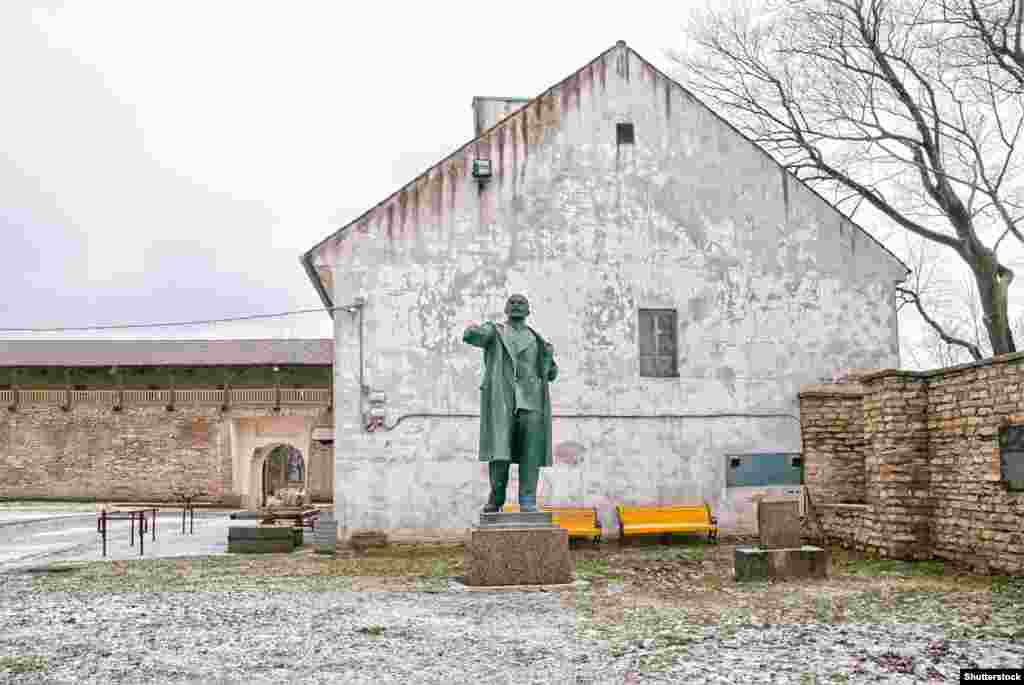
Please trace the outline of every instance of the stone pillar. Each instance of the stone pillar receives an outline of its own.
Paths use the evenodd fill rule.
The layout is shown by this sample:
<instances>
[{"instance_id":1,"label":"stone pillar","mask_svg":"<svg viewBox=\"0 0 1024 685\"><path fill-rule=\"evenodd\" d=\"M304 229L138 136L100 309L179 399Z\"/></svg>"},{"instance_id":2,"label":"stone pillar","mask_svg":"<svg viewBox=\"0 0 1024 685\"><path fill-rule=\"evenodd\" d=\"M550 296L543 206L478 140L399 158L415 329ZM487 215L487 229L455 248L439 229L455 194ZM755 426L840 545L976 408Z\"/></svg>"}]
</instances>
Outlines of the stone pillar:
<instances>
[{"instance_id":1,"label":"stone pillar","mask_svg":"<svg viewBox=\"0 0 1024 685\"><path fill-rule=\"evenodd\" d=\"M867 500L874 508L877 526L879 549L882 555L905 559L925 559L931 557L931 521L935 505L931 498L927 422L928 392L927 379L920 373L892 371L865 378L863 382L867 392L864 398L866 489Z\"/></svg>"},{"instance_id":2,"label":"stone pillar","mask_svg":"<svg viewBox=\"0 0 1024 685\"><path fill-rule=\"evenodd\" d=\"M865 466L863 408L864 387L858 383L810 386L799 392L804 483L815 503L863 503L865 499Z\"/></svg>"}]
</instances>

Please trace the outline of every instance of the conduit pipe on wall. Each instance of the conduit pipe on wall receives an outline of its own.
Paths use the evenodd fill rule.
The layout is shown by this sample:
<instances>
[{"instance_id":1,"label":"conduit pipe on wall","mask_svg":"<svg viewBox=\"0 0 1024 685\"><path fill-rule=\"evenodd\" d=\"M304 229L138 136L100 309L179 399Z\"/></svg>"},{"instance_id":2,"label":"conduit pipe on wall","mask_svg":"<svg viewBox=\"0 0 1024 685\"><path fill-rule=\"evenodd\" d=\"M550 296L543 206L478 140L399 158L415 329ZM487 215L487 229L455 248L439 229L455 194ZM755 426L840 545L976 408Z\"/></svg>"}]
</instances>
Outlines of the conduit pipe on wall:
<instances>
[{"instance_id":1,"label":"conduit pipe on wall","mask_svg":"<svg viewBox=\"0 0 1024 685\"><path fill-rule=\"evenodd\" d=\"M574 414L552 414L552 418L587 419L712 419L735 418L759 418L790 419L799 423L800 419L797 415L785 413L747 413L725 412L723 413L659 414L592 414L588 413ZM366 426L367 432L373 432L377 430L392 431L406 419L415 418L479 418L480 414L460 413L412 413L402 415L391 425Z\"/></svg>"},{"instance_id":2,"label":"conduit pipe on wall","mask_svg":"<svg viewBox=\"0 0 1024 685\"><path fill-rule=\"evenodd\" d=\"M365 382L364 373L364 344L363 340L364 336L364 318L363 311L367 300L363 297L357 297L351 304L342 306L335 307L335 310L341 310L358 316L358 331L357 335L358 339L359 367L359 401L360 413L363 414L365 397L368 392L368 388Z\"/></svg>"}]
</instances>

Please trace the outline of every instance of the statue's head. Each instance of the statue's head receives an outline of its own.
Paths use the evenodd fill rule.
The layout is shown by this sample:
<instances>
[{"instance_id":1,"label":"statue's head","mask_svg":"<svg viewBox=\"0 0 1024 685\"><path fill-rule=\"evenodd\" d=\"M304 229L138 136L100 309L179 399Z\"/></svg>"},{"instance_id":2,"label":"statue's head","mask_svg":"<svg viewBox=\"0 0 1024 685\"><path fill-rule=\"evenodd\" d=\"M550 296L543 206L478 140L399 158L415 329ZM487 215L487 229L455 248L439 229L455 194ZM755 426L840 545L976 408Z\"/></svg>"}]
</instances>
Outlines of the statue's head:
<instances>
[{"instance_id":1,"label":"statue's head","mask_svg":"<svg viewBox=\"0 0 1024 685\"><path fill-rule=\"evenodd\" d=\"M508 298L505 309L505 314L511 319L525 319L530 313L529 303L526 297L520 294L514 294Z\"/></svg>"}]
</instances>

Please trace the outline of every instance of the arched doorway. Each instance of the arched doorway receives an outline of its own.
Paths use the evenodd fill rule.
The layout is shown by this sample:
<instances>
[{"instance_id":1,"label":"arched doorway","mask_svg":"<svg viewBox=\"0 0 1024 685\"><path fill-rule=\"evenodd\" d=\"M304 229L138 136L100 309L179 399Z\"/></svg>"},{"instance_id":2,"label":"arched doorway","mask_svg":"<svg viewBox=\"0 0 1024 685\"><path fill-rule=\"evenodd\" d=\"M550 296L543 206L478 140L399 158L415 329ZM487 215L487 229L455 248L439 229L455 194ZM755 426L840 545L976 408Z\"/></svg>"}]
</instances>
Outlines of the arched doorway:
<instances>
[{"instance_id":1,"label":"arched doorway","mask_svg":"<svg viewBox=\"0 0 1024 685\"><path fill-rule=\"evenodd\" d=\"M282 490L294 490L307 489L307 474L306 463L301 451L290 444L279 444L265 451L262 468L260 505L265 506L268 497L275 495Z\"/></svg>"}]
</instances>

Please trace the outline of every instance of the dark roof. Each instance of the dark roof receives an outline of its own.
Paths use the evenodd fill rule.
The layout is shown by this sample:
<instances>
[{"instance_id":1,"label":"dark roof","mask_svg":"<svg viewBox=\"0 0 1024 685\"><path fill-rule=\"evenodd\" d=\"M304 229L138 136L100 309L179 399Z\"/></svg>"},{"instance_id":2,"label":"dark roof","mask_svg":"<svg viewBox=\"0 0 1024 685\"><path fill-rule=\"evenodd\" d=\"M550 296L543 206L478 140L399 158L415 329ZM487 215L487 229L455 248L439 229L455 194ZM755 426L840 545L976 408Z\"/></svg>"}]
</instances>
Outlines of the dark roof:
<instances>
[{"instance_id":1,"label":"dark roof","mask_svg":"<svg viewBox=\"0 0 1024 685\"><path fill-rule=\"evenodd\" d=\"M347 224L334 231L301 256L300 260L329 314L334 317L334 304L312 262L312 255L329 240L357 224L397 196L401 191L423 177L427 177L445 162L462 153L466 148L483 139L493 130L505 124L508 120L522 115L536 101L555 90L563 87L572 79L616 49L625 49L668 83L682 91L686 96L699 105L739 136L745 139L764 154L788 176L805 187L892 257L909 274L911 270L905 263L880 241L803 180L785 168L767 151L724 117L707 105L683 85L660 70L634 50L626 45L625 41L620 40L569 76L550 87L534 98L524 101L524 106L514 111L436 163L412 180Z\"/></svg>"},{"instance_id":2,"label":"dark roof","mask_svg":"<svg viewBox=\"0 0 1024 685\"><path fill-rule=\"evenodd\" d=\"M0 366L149 366L292 365L332 365L334 352L332 339L250 339L228 340L68 340L0 340Z\"/></svg>"}]
</instances>

